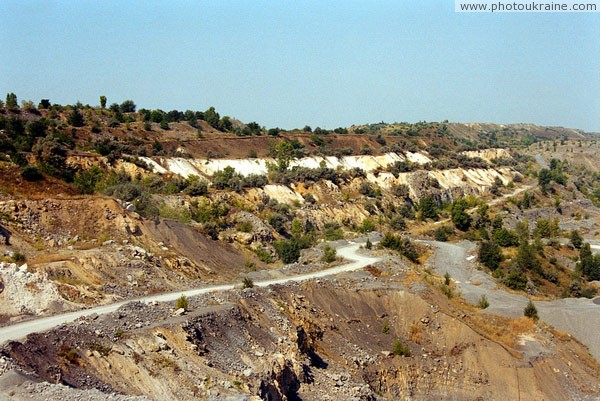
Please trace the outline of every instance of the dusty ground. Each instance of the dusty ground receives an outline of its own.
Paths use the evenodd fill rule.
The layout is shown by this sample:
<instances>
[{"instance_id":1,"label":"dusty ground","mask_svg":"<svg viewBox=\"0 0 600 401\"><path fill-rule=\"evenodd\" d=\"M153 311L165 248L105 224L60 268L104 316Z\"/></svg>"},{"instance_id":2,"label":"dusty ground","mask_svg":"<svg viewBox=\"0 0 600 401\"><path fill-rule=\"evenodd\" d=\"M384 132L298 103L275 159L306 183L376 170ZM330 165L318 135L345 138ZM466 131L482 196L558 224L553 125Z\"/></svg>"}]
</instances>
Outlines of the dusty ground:
<instances>
[{"instance_id":1,"label":"dusty ground","mask_svg":"<svg viewBox=\"0 0 600 401\"><path fill-rule=\"evenodd\" d=\"M579 343L568 337L557 336L530 322L490 319L486 313L473 311L485 324L479 323L418 278L419 273L402 262L387 259L369 268L369 272L356 272L306 283L274 286L262 289L236 290L191 298L188 315L174 316L174 304L129 304L111 315L87 318L44 334L31 336L24 343L9 343L0 354L17 362L23 371L32 371L44 380L68 384L76 388L92 388L146 396L156 400L229 399L346 400L514 399L529 400L597 399L600 395L598 366ZM497 331L510 329L515 341L501 341L489 334L495 325ZM406 347L411 356L403 357L391 354L395 338Z\"/></svg>"}]
</instances>

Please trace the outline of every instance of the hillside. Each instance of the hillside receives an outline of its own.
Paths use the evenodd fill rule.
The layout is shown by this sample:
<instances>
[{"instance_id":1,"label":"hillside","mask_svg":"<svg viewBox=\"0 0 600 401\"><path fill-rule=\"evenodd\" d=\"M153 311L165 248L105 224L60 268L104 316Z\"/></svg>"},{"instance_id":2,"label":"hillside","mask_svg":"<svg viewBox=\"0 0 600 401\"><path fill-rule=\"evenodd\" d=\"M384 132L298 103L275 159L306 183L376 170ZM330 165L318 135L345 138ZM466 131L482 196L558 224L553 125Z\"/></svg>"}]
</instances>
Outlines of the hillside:
<instances>
[{"instance_id":1,"label":"hillside","mask_svg":"<svg viewBox=\"0 0 600 401\"><path fill-rule=\"evenodd\" d=\"M307 400L339 399L374 400L450 398L457 399L597 399L600 394L600 344L592 334L598 324L600 265L600 182L596 135L579 130L526 124L384 123L326 130L307 126L291 131L220 116L213 108L200 112L138 109L132 100L106 107L23 103L23 107L0 109L0 332L37 319L165 293L172 299L186 289L215 288L210 293L168 302L131 302L108 314L97 313L28 337L0 337L0 398L33 399L118 396L122 399ZM360 246L359 254L372 261L356 270L343 270L352 260L346 249ZM533 301L539 309L524 316L525 301ZM295 284L295 276L312 274L317 276ZM279 284L262 287L264 280L278 280Z\"/></svg>"}]
</instances>

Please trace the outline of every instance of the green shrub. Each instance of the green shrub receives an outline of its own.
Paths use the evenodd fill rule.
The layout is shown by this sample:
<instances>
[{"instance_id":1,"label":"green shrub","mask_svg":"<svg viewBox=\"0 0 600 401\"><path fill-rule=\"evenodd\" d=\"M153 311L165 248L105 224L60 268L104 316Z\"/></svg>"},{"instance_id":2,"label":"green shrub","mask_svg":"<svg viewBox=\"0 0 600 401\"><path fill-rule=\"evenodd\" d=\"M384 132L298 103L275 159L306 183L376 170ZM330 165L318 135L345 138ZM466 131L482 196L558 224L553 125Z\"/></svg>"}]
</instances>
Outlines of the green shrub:
<instances>
[{"instance_id":1,"label":"green shrub","mask_svg":"<svg viewBox=\"0 0 600 401\"><path fill-rule=\"evenodd\" d=\"M431 219L436 221L438 220L438 216L435 203L431 195L423 198L419 201L418 208L420 212L420 219L422 220Z\"/></svg>"},{"instance_id":2,"label":"green shrub","mask_svg":"<svg viewBox=\"0 0 600 401\"><path fill-rule=\"evenodd\" d=\"M382 328L382 333L388 335L390 331L388 320L384 320Z\"/></svg>"},{"instance_id":3,"label":"green shrub","mask_svg":"<svg viewBox=\"0 0 600 401\"><path fill-rule=\"evenodd\" d=\"M321 257L321 261L326 263L330 263L335 261L337 252L336 249L328 245L327 245L323 247L323 256Z\"/></svg>"},{"instance_id":4,"label":"green shrub","mask_svg":"<svg viewBox=\"0 0 600 401\"><path fill-rule=\"evenodd\" d=\"M489 307L490 305L486 295L484 293L480 298L478 304L478 305L481 309L485 309Z\"/></svg>"},{"instance_id":5,"label":"green shrub","mask_svg":"<svg viewBox=\"0 0 600 401\"><path fill-rule=\"evenodd\" d=\"M242 288L244 289L248 288L252 288L254 287L254 283L252 279L248 277L244 277L243 281L242 282Z\"/></svg>"},{"instance_id":6,"label":"green shrub","mask_svg":"<svg viewBox=\"0 0 600 401\"><path fill-rule=\"evenodd\" d=\"M471 225L472 219L470 215L466 211L468 206L467 202L463 199L459 199L452 205L451 214L451 219L454 224L456 228L462 231L467 231Z\"/></svg>"},{"instance_id":7,"label":"green shrub","mask_svg":"<svg viewBox=\"0 0 600 401\"><path fill-rule=\"evenodd\" d=\"M397 356L404 356L408 357L412 355L411 354L409 347L401 342L398 338L396 338L393 343L392 349L392 353Z\"/></svg>"},{"instance_id":8,"label":"green shrub","mask_svg":"<svg viewBox=\"0 0 600 401\"><path fill-rule=\"evenodd\" d=\"M253 251L262 262L267 263L271 263L273 262L273 258L270 252L264 248L263 247L259 247L254 249L253 250Z\"/></svg>"},{"instance_id":9,"label":"green shrub","mask_svg":"<svg viewBox=\"0 0 600 401\"><path fill-rule=\"evenodd\" d=\"M527 305L524 309L524 316L528 317L534 320L535 321L539 320L538 312L537 309L531 300L530 299Z\"/></svg>"},{"instance_id":10,"label":"green shrub","mask_svg":"<svg viewBox=\"0 0 600 401\"><path fill-rule=\"evenodd\" d=\"M252 231L253 227L251 222L247 221L242 221L237 224L237 230L241 232L249 233Z\"/></svg>"},{"instance_id":11,"label":"green shrub","mask_svg":"<svg viewBox=\"0 0 600 401\"><path fill-rule=\"evenodd\" d=\"M371 219L367 218L365 218L362 222L361 226L359 228L358 226L358 231L362 233L367 233L371 232L375 230L375 224Z\"/></svg>"},{"instance_id":12,"label":"green shrub","mask_svg":"<svg viewBox=\"0 0 600 401\"><path fill-rule=\"evenodd\" d=\"M527 283L527 277L523 273L518 271L512 268L508 275L504 278L504 282L506 286L512 289L517 290L525 290Z\"/></svg>"},{"instance_id":13,"label":"green shrub","mask_svg":"<svg viewBox=\"0 0 600 401\"><path fill-rule=\"evenodd\" d=\"M324 226L323 235L324 239L328 241L332 241L339 240L344 238L343 232L338 223L333 222L335 223L326 223Z\"/></svg>"},{"instance_id":14,"label":"green shrub","mask_svg":"<svg viewBox=\"0 0 600 401\"><path fill-rule=\"evenodd\" d=\"M500 246L504 247L519 246L519 238L515 232L504 228L501 228L495 231L494 230L492 237L495 242Z\"/></svg>"},{"instance_id":15,"label":"green shrub","mask_svg":"<svg viewBox=\"0 0 600 401\"><path fill-rule=\"evenodd\" d=\"M419 255L416 249L412 243L409 238L396 236L389 232L385 234L380 243L380 246L386 248L394 250L406 257L413 262L418 262Z\"/></svg>"},{"instance_id":16,"label":"green shrub","mask_svg":"<svg viewBox=\"0 0 600 401\"><path fill-rule=\"evenodd\" d=\"M450 285L443 283L440 285L440 289L443 294L447 296L448 299L450 299L454 296L452 287Z\"/></svg>"},{"instance_id":17,"label":"green shrub","mask_svg":"<svg viewBox=\"0 0 600 401\"><path fill-rule=\"evenodd\" d=\"M490 241L483 241L480 246L478 256L479 262L487 267L492 270L496 270L503 258L502 252L499 245L494 242Z\"/></svg>"},{"instance_id":18,"label":"green shrub","mask_svg":"<svg viewBox=\"0 0 600 401\"><path fill-rule=\"evenodd\" d=\"M22 253L18 251L15 251L13 254L12 259L14 263L21 263L25 262L26 258L26 256Z\"/></svg>"},{"instance_id":19,"label":"green shrub","mask_svg":"<svg viewBox=\"0 0 600 401\"><path fill-rule=\"evenodd\" d=\"M275 241L274 246L277 253L279 257L284 263L288 264L296 262L300 256L300 247L297 240L294 237L288 240Z\"/></svg>"},{"instance_id":20,"label":"green shrub","mask_svg":"<svg viewBox=\"0 0 600 401\"><path fill-rule=\"evenodd\" d=\"M97 166L94 166L89 169L77 172L74 178L74 184L78 192L82 194L91 194L95 193L97 184L101 181L104 175L103 171Z\"/></svg>"},{"instance_id":21,"label":"green shrub","mask_svg":"<svg viewBox=\"0 0 600 401\"><path fill-rule=\"evenodd\" d=\"M451 235L454 234L454 230L451 227L447 226L443 226L437 228L434 233L434 237L436 241L445 242L446 242Z\"/></svg>"},{"instance_id":22,"label":"green shrub","mask_svg":"<svg viewBox=\"0 0 600 401\"><path fill-rule=\"evenodd\" d=\"M208 192L208 186L206 182L202 180L198 179L191 181L184 191L187 195L194 196L202 196L207 194Z\"/></svg>"},{"instance_id":23,"label":"green shrub","mask_svg":"<svg viewBox=\"0 0 600 401\"><path fill-rule=\"evenodd\" d=\"M21 175L21 177L27 181L34 182L39 181L43 179L43 175L42 175L37 167L33 166L27 166L22 170Z\"/></svg>"},{"instance_id":24,"label":"green shrub","mask_svg":"<svg viewBox=\"0 0 600 401\"><path fill-rule=\"evenodd\" d=\"M176 304L176 308L178 309L182 309L187 310L188 308L188 301L186 297L183 294L177 299Z\"/></svg>"}]
</instances>

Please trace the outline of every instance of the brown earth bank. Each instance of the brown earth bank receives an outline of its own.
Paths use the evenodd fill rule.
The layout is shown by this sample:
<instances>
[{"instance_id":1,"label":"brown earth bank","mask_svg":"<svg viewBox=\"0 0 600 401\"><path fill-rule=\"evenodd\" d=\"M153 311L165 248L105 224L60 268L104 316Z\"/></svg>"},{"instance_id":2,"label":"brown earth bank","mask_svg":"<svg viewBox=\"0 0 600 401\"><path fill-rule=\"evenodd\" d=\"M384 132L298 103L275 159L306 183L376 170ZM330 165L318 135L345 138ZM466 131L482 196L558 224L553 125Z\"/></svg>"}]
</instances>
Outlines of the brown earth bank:
<instances>
[{"instance_id":1,"label":"brown earth bank","mask_svg":"<svg viewBox=\"0 0 600 401\"><path fill-rule=\"evenodd\" d=\"M143 395L156 400L395 400L494 400L591 400L600 397L600 368L584 347L569 336L563 336L525 318L509 320L471 309L468 318L462 303L447 299L396 262L386 261L367 269L373 273L359 272L335 279L216 293L190 299L187 314L175 313L174 305L130 303L111 315L85 318L43 334L30 335L24 342L11 342L0 350L4 363L29 379L65 384L77 389L95 389L135 396Z\"/></svg>"}]
</instances>

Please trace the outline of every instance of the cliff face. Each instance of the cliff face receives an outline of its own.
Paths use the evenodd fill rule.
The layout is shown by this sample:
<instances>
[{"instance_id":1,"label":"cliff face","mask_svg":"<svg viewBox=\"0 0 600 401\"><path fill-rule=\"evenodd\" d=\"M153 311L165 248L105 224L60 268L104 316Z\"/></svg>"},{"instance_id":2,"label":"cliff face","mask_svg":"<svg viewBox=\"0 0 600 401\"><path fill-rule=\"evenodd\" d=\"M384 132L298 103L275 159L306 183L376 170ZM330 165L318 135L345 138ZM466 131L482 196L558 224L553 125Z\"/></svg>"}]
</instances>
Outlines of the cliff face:
<instances>
[{"instance_id":1,"label":"cliff face","mask_svg":"<svg viewBox=\"0 0 600 401\"><path fill-rule=\"evenodd\" d=\"M406 152L406 154L390 153L378 156L314 157L301 158L292 162L291 167L297 166L311 168L325 167L340 170L361 169L366 173L366 181L388 190L398 185L408 185L410 199L416 202L425 196L431 195L440 202L449 201L461 196L482 193L491 187L497 178L505 185L514 178L515 172L508 168L471 168L467 169L459 168L443 170L421 170L396 174L380 171L397 162L410 162L419 165L424 165L431 162L432 158L428 154ZM160 158L154 159L146 157L141 158L159 174L172 173L187 177L194 175L206 178L227 167L232 167L243 176L254 174L264 175L268 174L267 163L274 163L275 159L220 159L210 160L204 159ZM255 190L283 203L303 202L302 194L310 192L303 183L293 183L289 185L267 185L261 190ZM485 151L467 152L469 157L479 157L488 161L497 158L511 158L510 154L505 149L489 149ZM329 191L340 192L344 189L330 182L326 182ZM353 186L357 187L362 180L356 180Z\"/></svg>"}]
</instances>

